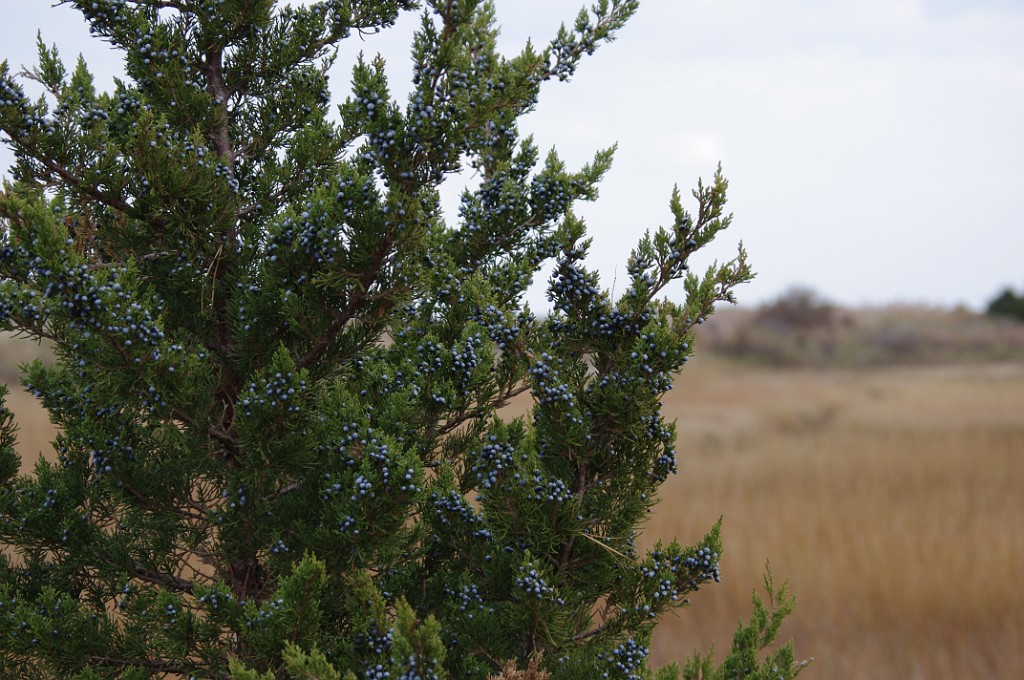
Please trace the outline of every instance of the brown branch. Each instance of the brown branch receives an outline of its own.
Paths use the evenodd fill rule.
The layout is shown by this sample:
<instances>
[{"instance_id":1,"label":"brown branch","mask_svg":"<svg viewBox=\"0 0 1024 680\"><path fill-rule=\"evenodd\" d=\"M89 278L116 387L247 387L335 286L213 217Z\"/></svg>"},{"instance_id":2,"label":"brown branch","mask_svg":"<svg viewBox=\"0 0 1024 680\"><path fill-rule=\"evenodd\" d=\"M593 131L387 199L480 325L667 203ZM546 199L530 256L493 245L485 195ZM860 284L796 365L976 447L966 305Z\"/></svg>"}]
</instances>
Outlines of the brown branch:
<instances>
[{"instance_id":1,"label":"brown branch","mask_svg":"<svg viewBox=\"0 0 1024 680\"><path fill-rule=\"evenodd\" d=\"M177 0L129 0L139 7L154 7L160 9L176 9L184 13L192 13L192 10L184 3Z\"/></svg>"},{"instance_id":2,"label":"brown branch","mask_svg":"<svg viewBox=\"0 0 1024 680\"><path fill-rule=\"evenodd\" d=\"M199 66L206 78L209 91L215 98L216 103L220 110L221 116L217 128L210 133L210 139L216 153L224 159L230 173L235 160L234 152L231 145L229 126L228 101L232 94L224 78L223 63L223 48L219 45L209 45L203 59Z\"/></svg>"},{"instance_id":3,"label":"brown branch","mask_svg":"<svg viewBox=\"0 0 1024 680\"><path fill-rule=\"evenodd\" d=\"M88 270L93 271L116 267L123 267L125 263L119 260L112 260L107 262L92 262L88 264ZM173 256L173 253L166 251L161 251L157 252L152 252L141 255L138 259L143 262L150 262L165 257Z\"/></svg>"},{"instance_id":4,"label":"brown branch","mask_svg":"<svg viewBox=\"0 0 1024 680\"><path fill-rule=\"evenodd\" d=\"M36 149L29 145L24 145L27 151L31 153L33 158L59 177L66 183L73 186L87 196L132 218L147 222L157 229L161 229L166 225L159 217L141 215L140 211L123 199L103 191L79 178L68 169L49 158L41 157L36 153Z\"/></svg>"},{"instance_id":5,"label":"brown branch","mask_svg":"<svg viewBox=\"0 0 1024 680\"><path fill-rule=\"evenodd\" d=\"M51 330L47 330L44 325L31 325L12 314L9 318L12 322L14 337L19 338L27 338L38 342L41 339L46 339L59 345L66 346L67 344Z\"/></svg>"},{"instance_id":6,"label":"brown branch","mask_svg":"<svg viewBox=\"0 0 1024 680\"><path fill-rule=\"evenodd\" d=\"M207 434L212 438L232 447L237 447L237 437L232 433L218 427L212 426L207 429ZM180 409L172 407L171 412L174 419L182 422L188 427L199 430L200 426L196 420Z\"/></svg>"},{"instance_id":7,"label":"brown branch","mask_svg":"<svg viewBox=\"0 0 1024 680\"><path fill-rule=\"evenodd\" d=\"M190 498L184 499L186 504L198 512L205 518L206 514L208 510L208 506Z\"/></svg>"},{"instance_id":8,"label":"brown branch","mask_svg":"<svg viewBox=\"0 0 1024 680\"><path fill-rule=\"evenodd\" d=\"M175 590L191 594L194 590L196 584L191 581L177 576L161 573L138 564L135 564L133 570L134 576L145 582L166 587Z\"/></svg>"},{"instance_id":9,"label":"brown branch","mask_svg":"<svg viewBox=\"0 0 1024 680\"><path fill-rule=\"evenodd\" d=\"M171 673L183 675L191 674L200 669L208 673L212 673L212 677L226 680L230 678L230 674L222 671L213 671L210 664L201 661L185 662L163 659L131 659L94 655L87 655L84 659L93 665L123 667L141 666L159 673Z\"/></svg>"},{"instance_id":10,"label":"brown branch","mask_svg":"<svg viewBox=\"0 0 1024 680\"><path fill-rule=\"evenodd\" d=\"M574 635L571 639L572 642L579 642L599 634L611 626L614 620L607 621L601 625L584 633Z\"/></svg>"},{"instance_id":11,"label":"brown branch","mask_svg":"<svg viewBox=\"0 0 1024 680\"><path fill-rule=\"evenodd\" d=\"M302 487L302 481L297 481L282 487L275 491L262 497L262 501L269 501L293 492Z\"/></svg>"},{"instance_id":12,"label":"brown branch","mask_svg":"<svg viewBox=\"0 0 1024 680\"><path fill-rule=\"evenodd\" d=\"M123 488L127 490L133 497L145 506L160 512L171 512L180 516L186 519L204 522L208 521L205 514L198 514L183 508L172 505L165 505L157 503L151 498L139 492L131 485L127 483L123 483Z\"/></svg>"},{"instance_id":13,"label":"brown branch","mask_svg":"<svg viewBox=\"0 0 1024 680\"><path fill-rule=\"evenodd\" d=\"M216 41L206 46L203 60L198 66L206 77L208 92L213 95L220 115L215 128L207 134L214 150L226 165L229 176L233 177L237 153L233 147L230 132L231 115L229 109L229 102L232 92L224 77L224 46ZM232 225L223 235L223 241L211 261L207 273L211 280L211 299L214 303L217 322L217 345L215 353L226 359L232 352L234 342L227 304L227 297L223 295L216 299L218 281L222 281L234 267L238 244L238 214L236 210ZM233 431L235 412L234 406L240 382L228 364L221 364L221 377L216 393L217 400L224 406L219 428L215 426L208 429L208 435L224 444L232 459L237 459L239 452L238 443Z\"/></svg>"},{"instance_id":14,"label":"brown branch","mask_svg":"<svg viewBox=\"0 0 1024 680\"><path fill-rule=\"evenodd\" d=\"M479 405L477 408L465 412L453 419L445 423L433 436L440 437L450 433L468 420L484 417L491 408L499 409L507 405L511 399L529 390L530 386L526 383L514 388L510 388L503 394L492 400Z\"/></svg>"},{"instance_id":15,"label":"brown branch","mask_svg":"<svg viewBox=\"0 0 1024 680\"><path fill-rule=\"evenodd\" d=\"M578 508L582 503L582 497L586 490L586 486L588 467L587 463L583 461L577 469L576 476L574 481L573 492L574 502ZM564 572L568 567L571 557L572 550L574 545L576 534L574 533L563 542L560 552L558 563L558 568L559 572Z\"/></svg>"},{"instance_id":16,"label":"brown branch","mask_svg":"<svg viewBox=\"0 0 1024 680\"><path fill-rule=\"evenodd\" d=\"M387 236L382 242L372 263L362 275L355 289L350 295L346 305L319 340L296 362L296 369L300 370L309 366L321 358L331 343L341 332L349 321L355 318L363 302L374 297L366 293L376 280L382 269L392 245L391 239Z\"/></svg>"}]
</instances>

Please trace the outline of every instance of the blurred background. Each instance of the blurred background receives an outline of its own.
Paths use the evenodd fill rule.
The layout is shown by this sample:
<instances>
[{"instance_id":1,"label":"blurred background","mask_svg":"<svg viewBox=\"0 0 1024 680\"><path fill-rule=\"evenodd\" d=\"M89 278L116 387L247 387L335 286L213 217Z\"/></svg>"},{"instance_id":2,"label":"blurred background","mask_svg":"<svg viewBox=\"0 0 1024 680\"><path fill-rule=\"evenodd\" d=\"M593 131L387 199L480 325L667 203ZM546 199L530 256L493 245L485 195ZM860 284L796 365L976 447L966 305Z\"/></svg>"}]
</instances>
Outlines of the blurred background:
<instances>
[{"instance_id":1,"label":"blurred background","mask_svg":"<svg viewBox=\"0 0 1024 680\"><path fill-rule=\"evenodd\" d=\"M655 635L654 657L665 662L696 646L727 649L737 621L749 615L751 592L760 587L765 559L778 579L787 579L798 595L797 608L782 631L794 640L798 657L816 659L801 677L837 679L906 678L910 679L1024 678L1024 591L1019 584L1024 568L1024 309L1017 307L1016 316L906 305L851 309L834 306L803 289L752 309L725 310L711 319L696 346L696 353L665 400L665 411L678 417L680 473L667 482L644 536L647 542L676 535L692 540L723 515L723 581L696 594L691 608L664 622Z\"/></svg>"},{"instance_id":2,"label":"blurred background","mask_svg":"<svg viewBox=\"0 0 1024 680\"><path fill-rule=\"evenodd\" d=\"M678 419L680 473L668 481L642 538L646 544L675 536L692 543L723 515L723 582L698 593L689 609L659 627L651 655L660 663L712 645L724 650L739 619L747 617L767 559L778 581L788 580L800 599L782 634L795 640L798 658L815 657L803 678L1024 678L1024 374L1024 40L1024 4L1014 0L777 0L646 0L618 40L584 61L571 83L546 83L537 109L521 122L543 151L555 145L571 167L586 163L597 149L618 143L616 161L595 204L580 206L594 240L589 262L609 289L624 275L626 254L644 230L669 223L668 199L674 183L685 193L722 162L737 219L704 260L730 258L742 238L759 277L739 292L741 306L720 311L702 328L695 356L664 401L668 417ZM0 55L17 68L34 64L36 30L71 61L81 51L105 89L120 72L118 55L95 39L72 8L34 1L5 14ZM512 54L529 38L542 47L581 6L577 0L497 0L501 49ZM384 54L396 97L409 91L408 47L417 18L409 14L391 32L348 40L332 73L336 101L344 100L352 62L359 51ZM21 450L27 463L49 452L50 426L33 399L17 389L9 400L21 423ZM16 385L17 364L47 350L5 337L0 343L0 379ZM466 173L453 178L444 198L452 216L460 190L479 180ZM547 309L543 278L528 297L536 310ZM11 164L9 151L0 148L0 168Z\"/></svg>"}]
</instances>

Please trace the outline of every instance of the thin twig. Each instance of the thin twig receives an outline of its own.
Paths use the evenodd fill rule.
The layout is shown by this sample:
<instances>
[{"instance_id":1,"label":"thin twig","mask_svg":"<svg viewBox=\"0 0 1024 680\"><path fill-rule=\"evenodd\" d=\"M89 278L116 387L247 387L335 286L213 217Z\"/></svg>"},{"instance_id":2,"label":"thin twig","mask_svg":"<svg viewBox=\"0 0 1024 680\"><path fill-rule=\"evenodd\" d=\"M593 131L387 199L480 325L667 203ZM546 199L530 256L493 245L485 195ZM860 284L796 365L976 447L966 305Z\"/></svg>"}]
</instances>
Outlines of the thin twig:
<instances>
[{"instance_id":1,"label":"thin twig","mask_svg":"<svg viewBox=\"0 0 1024 680\"><path fill-rule=\"evenodd\" d=\"M191 593L194 591L195 585L192 581L168 574L164 574L138 564L133 567L133 574L141 580L153 584L171 588L182 592Z\"/></svg>"}]
</instances>

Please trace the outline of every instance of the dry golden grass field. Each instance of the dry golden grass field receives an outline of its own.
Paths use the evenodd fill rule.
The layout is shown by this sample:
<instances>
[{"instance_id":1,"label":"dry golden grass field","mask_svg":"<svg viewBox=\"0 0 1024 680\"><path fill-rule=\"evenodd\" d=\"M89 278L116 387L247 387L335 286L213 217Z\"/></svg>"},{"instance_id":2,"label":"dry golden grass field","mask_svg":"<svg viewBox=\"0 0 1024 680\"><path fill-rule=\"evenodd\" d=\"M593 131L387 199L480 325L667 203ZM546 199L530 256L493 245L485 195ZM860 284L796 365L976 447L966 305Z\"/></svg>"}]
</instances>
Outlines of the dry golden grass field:
<instances>
[{"instance_id":1,"label":"dry golden grass field","mask_svg":"<svg viewBox=\"0 0 1024 680\"><path fill-rule=\"evenodd\" d=\"M680 474L669 480L642 538L645 544L675 536L691 543L724 515L723 581L696 594L691 608L662 622L651 651L656 663L683 658L693 650L728 646L735 624L750 613L750 593L760 585L764 561L769 559L778 582L787 579L798 595L798 606L782 633L794 639L798 658L816 658L802 677L841 680L888 678L942 680L966 678L1007 679L1024 676L1024 363L861 369L777 369L747 366L699 353L664 400L667 413L679 423ZM32 398L13 385L9 405L20 418L20 450L28 463L47 447L51 429ZM38 348L0 342L1 379L16 384L13 364Z\"/></svg>"},{"instance_id":2,"label":"dry golden grass field","mask_svg":"<svg viewBox=\"0 0 1024 680\"><path fill-rule=\"evenodd\" d=\"M815 657L802 677L836 680L890 678L939 680L1024 677L1024 363L850 370L753 368L697 355L664 401L667 412L679 419L680 473L663 486L662 500L645 531L645 543L675 535L692 542L723 514L723 581L696 594L691 608L661 623L652 649L656 661L667 661L714 643L719 650L729 645L737 621L749 615L751 592L761 584L763 561L769 559L777 580L787 579L798 594L798 605L782 633L794 639L798 658Z\"/></svg>"}]
</instances>

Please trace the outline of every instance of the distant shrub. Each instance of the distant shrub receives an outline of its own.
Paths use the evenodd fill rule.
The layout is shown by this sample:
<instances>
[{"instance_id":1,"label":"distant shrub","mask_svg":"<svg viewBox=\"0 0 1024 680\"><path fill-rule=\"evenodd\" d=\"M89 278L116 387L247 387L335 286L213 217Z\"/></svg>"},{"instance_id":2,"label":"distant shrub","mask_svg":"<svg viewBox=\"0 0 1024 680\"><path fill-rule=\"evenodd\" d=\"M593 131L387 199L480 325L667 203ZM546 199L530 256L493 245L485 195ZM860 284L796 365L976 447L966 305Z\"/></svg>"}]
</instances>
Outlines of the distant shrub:
<instances>
[{"instance_id":1,"label":"distant shrub","mask_svg":"<svg viewBox=\"0 0 1024 680\"><path fill-rule=\"evenodd\" d=\"M816 330L832 328L837 320L835 307L809 288L798 287L790 290L773 302L762 307L757 313L757 321L763 325L782 332L797 334L804 334Z\"/></svg>"},{"instance_id":2,"label":"distant shrub","mask_svg":"<svg viewBox=\"0 0 1024 680\"><path fill-rule=\"evenodd\" d=\"M724 337L716 345L730 354L751 358L756 361L780 365L818 364L830 361L837 350L837 333L842 321L836 307L810 289L801 287L791 289L775 300L762 306Z\"/></svg>"},{"instance_id":3,"label":"distant shrub","mask_svg":"<svg viewBox=\"0 0 1024 680\"><path fill-rule=\"evenodd\" d=\"M986 311L988 315L992 316L1009 317L1024 322L1024 295L1018 296L1011 288L1007 288L989 303Z\"/></svg>"}]
</instances>

